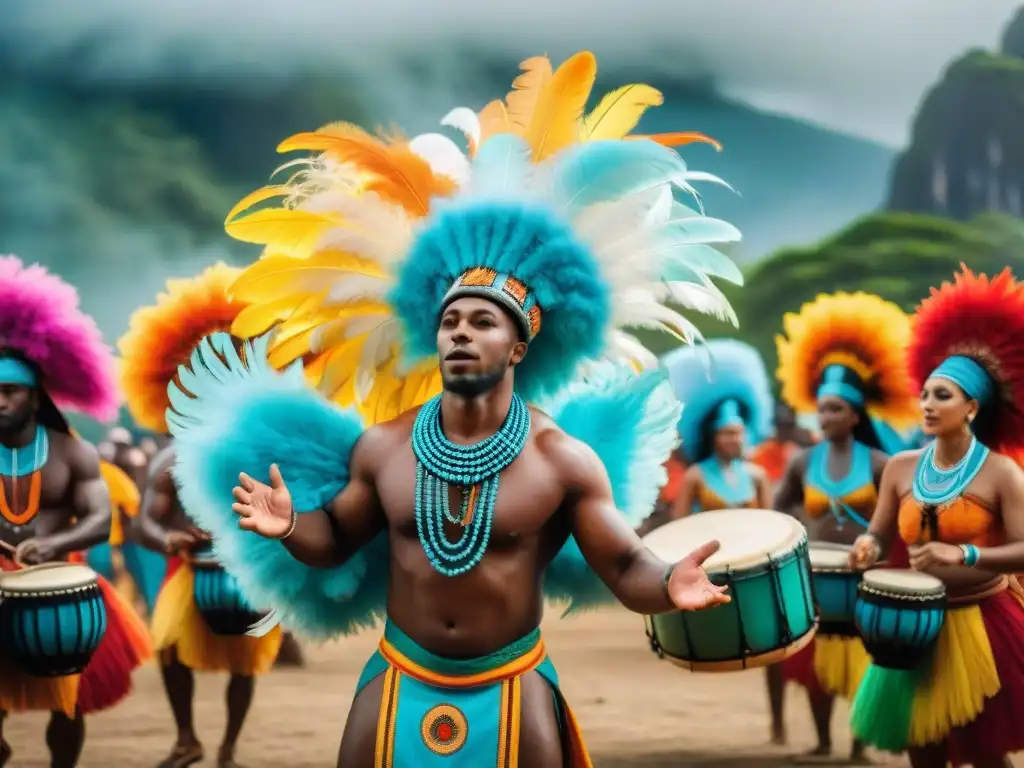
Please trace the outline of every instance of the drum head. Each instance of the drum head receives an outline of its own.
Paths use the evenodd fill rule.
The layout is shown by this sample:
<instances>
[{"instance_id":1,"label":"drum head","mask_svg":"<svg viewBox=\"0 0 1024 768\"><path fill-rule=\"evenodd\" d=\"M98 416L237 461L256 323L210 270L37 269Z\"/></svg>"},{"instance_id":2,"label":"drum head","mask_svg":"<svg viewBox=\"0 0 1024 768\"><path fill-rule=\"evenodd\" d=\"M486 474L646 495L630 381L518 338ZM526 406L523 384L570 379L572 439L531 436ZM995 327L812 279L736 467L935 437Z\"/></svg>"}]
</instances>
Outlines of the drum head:
<instances>
[{"instance_id":1,"label":"drum head","mask_svg":"<svg viewBox=\"0 0 1024 768\"><path fill-rule=\"evenodd\" d=\"M31 567L18 571L7 572L0 576L0 592L11 594L32 594L81 588L96 584L98 578L96 572L86 566L77 564L69 564L56 566Z\"/></svg>"},{"instance_id":2,"label":"drum head","mask_svg":"<svg viewBox=\"0 0 1024 768\"><path fill-rule=\"evenodd\" d=\"M868 586L886 592L897 594L917 595L922 594L940 594L945 592L945 588L942 582L938 579L929 575L910 570L896 569L878 569L868 571L863 574L863 582Z\"/></svg>"},{"instance_id":3,"label":"drum head","mask_svg":"<svg viewBox=\"0 0 1024 768\"><path fill-rule=\"evenodd\" d=\"M825 546L818 542L811 542L809 546L809 557L812 569L843 570L852 570L848 567L850 547L839 545L829 544Z\"/></svg>"},{"instance_id":4,"label":"drum head","mask_svg":"<svg viewBox=\"0 0 1024 768\"><path fill-rule=\"evenodd\" d=\"M707 541L717 538L721 543L721 549L705 562L704 567L709 572L752 567L767 562L768 558L780 556L794 550L806 536L806 531L802 524L791 516L769 510L731 509L709 512L702 512L667 524L644 536L642 541L655 555L669 563L676 562Z\"/></svg>"}]
</instances>

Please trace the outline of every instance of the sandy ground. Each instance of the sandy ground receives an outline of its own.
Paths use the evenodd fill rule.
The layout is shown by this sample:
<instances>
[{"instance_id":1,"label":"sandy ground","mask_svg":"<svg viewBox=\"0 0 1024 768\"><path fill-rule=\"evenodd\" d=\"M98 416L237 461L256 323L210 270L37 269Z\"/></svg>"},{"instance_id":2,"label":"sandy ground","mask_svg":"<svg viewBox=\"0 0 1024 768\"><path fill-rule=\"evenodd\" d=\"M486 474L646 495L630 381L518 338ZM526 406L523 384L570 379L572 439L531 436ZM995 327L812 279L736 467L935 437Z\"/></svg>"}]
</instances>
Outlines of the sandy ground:
<instances>
[{"instance_id":1,"label":"sandy ground","mask_svg":"<svg viewBox=\"0 0 1024 768\"><path fill-rule=\"evenodd\" d=\"M813 746L812 727L801 691L791 688L787 700L788 748L767 747L768 717L762 671L716 675L695 675L660 661L648 650L641 618L615 609L560 622L554 609L545 625L545 640L561 675L566 696L577 712L597 768L772 768L796 764L790 756ZM344 721L359 671L378 639L369 633L331 646L308 648L307 668L275 672L261 679L238 758L246 768L333 768ZM135 693L118 708L91 718L82 768L154 768L172 743L172 722L155 667L148 667L138 673ZM43 743L45 717L32 714L12 718L6 730L16 753L9 768L44 768L49 765ZM196 706L197 721L211 767L223 724L223 677L211 675L199 679ZM838 755L849 752L845 707L840 704L835 715L834 736ZM892 758L879 761L892 766L908 765L904 760Z\"/></svg>"}]
</instances>

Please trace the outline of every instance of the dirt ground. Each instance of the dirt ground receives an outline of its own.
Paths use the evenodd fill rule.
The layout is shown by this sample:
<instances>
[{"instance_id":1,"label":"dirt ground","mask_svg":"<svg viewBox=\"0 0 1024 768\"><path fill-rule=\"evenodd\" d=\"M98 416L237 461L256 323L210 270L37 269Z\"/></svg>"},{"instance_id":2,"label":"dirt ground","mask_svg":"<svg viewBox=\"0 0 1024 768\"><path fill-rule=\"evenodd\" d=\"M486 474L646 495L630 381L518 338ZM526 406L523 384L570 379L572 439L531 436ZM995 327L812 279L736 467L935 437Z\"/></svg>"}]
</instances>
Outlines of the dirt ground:
<instances>
[{"instance_id":1,"label":"dirt ground","mask_svg":"<svg viewBox=\"0 0 1024 768\"><path fill-rule=\"evenodd\" d=\"M797 764L790 756L813 747L812 727L804 698L796 688L788 692L786 716L791 744L786 748L769 748L767 705L762 671L713 675L688 673L655 658L647 647L641 618L621 610L609 610L564 621L552 609L545 624L545 641L559 670L566 696L576 710L597 768L772 768ZM371 632L333 645L307 648L307 668L274 672L260 680L238 759L247 768L333 768L344 721L357 677L378 638ZM153 768L165 754L173 738L172 723L155 666L137 672L135 693L117 709L91 717L82 768ZM224 677L208 676L198 679L196 720L209 757L204 765L212 765L224 721L223 702ZM12 718L6 729L15 752L9 768L44 768L48 766L43 739L45 717L33 714ZM849 741L842 704L836 710L834 736L837 754L848 754ZM908 764L892 757L878 761L894 767Z\"/></svg>"}]
</instances>

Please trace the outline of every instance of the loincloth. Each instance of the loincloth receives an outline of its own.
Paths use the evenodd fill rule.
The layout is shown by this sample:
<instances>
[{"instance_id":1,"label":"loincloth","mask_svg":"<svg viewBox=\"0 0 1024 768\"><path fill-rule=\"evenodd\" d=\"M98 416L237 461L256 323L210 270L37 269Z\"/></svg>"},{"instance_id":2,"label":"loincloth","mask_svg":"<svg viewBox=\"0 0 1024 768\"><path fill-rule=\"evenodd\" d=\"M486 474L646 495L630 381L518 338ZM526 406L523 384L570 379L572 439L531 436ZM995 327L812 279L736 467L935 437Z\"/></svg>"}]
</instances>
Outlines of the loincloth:
<instances>
[{"instance_id":1,"label":"loincloth","mask_svg":"<svg viewBox=\"0 0 1024 768\"><path fill-rule=\"evenodd\" d=\"M475 768L486 765L502 768L520 768L519 751L522 676L534 670L551 685L560 722L563 750L568 768L592 768L575 717L560 695L557 673L546 652L538 630L495 653L475 660L453 660L439 657L420 647L389 621L378 649L365 666L356 691L384 673L384 687L378 719L374 768Z\"/></svg>"}]
</instances>

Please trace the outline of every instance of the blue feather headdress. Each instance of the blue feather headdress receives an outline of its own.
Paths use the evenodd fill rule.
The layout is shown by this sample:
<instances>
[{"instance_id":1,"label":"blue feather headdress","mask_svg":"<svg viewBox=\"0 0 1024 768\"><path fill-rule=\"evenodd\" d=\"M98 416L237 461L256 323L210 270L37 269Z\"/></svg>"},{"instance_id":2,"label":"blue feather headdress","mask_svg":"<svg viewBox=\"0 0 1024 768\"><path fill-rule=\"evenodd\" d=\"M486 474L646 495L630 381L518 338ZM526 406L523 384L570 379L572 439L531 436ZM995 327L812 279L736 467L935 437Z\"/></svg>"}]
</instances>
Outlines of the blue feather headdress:
<instances>
[{"instance_id":1,"label":"blue feather headdress","mask_svg":"<svg viewBox=\"0 0 1024 768\"><path fill-rule=\"evenodd\" d=\"M707 439L712 419L730 418L737 409L746 430L748 447L756 446L771 435L774 404L764 360L752 346L732 339L709 340L704 349L688 347L675 350L663 357L663 365L667 368L673 389L684 406L678 427L684 455L690 464L705 459L712 448Z\"/></svg>"}]
</instances>

